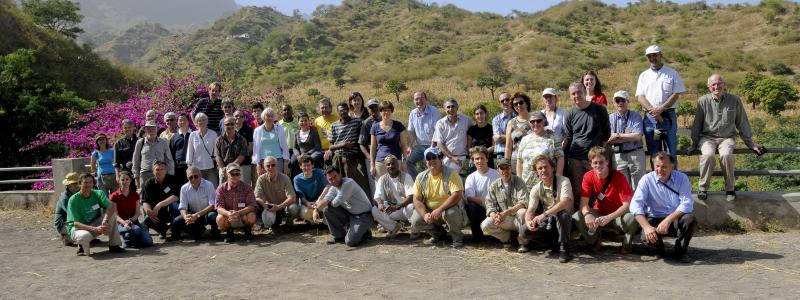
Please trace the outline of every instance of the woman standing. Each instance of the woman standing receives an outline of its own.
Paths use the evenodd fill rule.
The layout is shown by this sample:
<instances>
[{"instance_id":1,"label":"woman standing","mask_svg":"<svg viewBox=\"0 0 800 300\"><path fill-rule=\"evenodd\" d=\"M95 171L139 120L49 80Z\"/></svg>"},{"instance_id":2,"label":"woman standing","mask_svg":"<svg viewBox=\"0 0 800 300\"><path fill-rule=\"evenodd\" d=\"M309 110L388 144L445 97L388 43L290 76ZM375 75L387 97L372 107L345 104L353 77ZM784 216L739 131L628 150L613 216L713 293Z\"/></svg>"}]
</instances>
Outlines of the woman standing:
<instances>
[{"instance_id":1,"label":"woman standing","mask_svg":"<svg viewBox=\"0 0 800 300\"><path fill-rule=\"evenodd\" d=\"M602 92L602 86L600 81L596 74L592 71L587 71L582 77L582 82L587 92L587 96L586 94L587 101L593 102L605 106L607 105L607 101L606 97Z\"/></svg>"},{"instance_id":2,"label":"woman standing","mask_svg":"<svg viewBox=\"0 0 800 300\"><path fill-rule=\"evenodd\" d=\"M408 134L405 127L401 122L392 120L392 117L394 109L393 104L389 101L383 101L379 107L381 117L381 121L373 124L370 130L371 139L370 154L370 171L375 179L387 173L386 166L382 163L375 163L381 161L390 154L394 155L395 157L402 158L403 149L407 148L406 142L408 138ZM405 171L405 160L401 158L400 162L401 170Z\"/></svg>"},{"instance_id":3,"label":"woman standing","mask_svg":"<svg viewBox=\"0 0 800 300\"><path fill-rule=\"evenodd\" d=\"M252 162L257 165L257 172L258 176L265 174L266 170L261 162L268 156L276 157L278 171L290 176L289 162L290 158L286 138L285 132L282 126L275 124L276 116L275 110L269 106L263 111L261 116L264 121L263 125L258 127L253 134L253 158Z\"/></svg>"},{"instance_id":4,"label":"woman standing","mask_svg":"<svg viewBox=\"0 0 800 300\"><path fill-rule=\"evenodd\" d=\"M521 92L517 92L512 97L512 106L517 114L516 118L509 120L506 129L506 147L505 158L511 161L512 166L516 164L516 159L518 158L516 146L521 140L526 135L530 132L531 128L528 124L529 113L531 102L529 96Z\"/></svg>"},{"instance_id":5,"label":"woman standing","mask_svg":"<svg viewBox=\"0 0 800 300\"><path fill-rule=\"evenodd\" d=\"M535 158L540 155L545 155L554 163L556 175L562 176L564 165L564 157L560 139L556 138L551 132L545 129L547 122L545 115L539 111L531 113L530 120L531 133L525 136L518 145L519 157L516 163L516 171L526 183L530 190L539 180L535 166Z\"/></svg>"},{"instance_id":6,"label":"woman standing","mask_svg":"<svg viewBox=\"0 0 800 300\"><path fill-rule=\"evenodd\" d=\"M129 188L133 179L130 172L126 171L122 171L119 175L119 186L121 187L112 193L109 200L115 204L117 208L117 224L120 233L126 244L132 247L141 248L152 246L153 244L152 238L147 229L142 228L138 221L141 208L141 203L139 194Z\"/></svg>"},{"instance_id":7,"label":"woman standing","mask_svg":"<svg viewBox=\"0 0 800 300\"><path fill-rule=\"evenodd\" d=\"M117 189L116 172L113 164L114 158L114 150L111 146L106 134L100 133L95 138L96 149L91 153L90 164L91 173L96 174L97 180L97 189L102 190L107 195L108 195Z\"/></svg>"},{"instance_id":8,"label":"woman standing","mask_svg":"<svg viewBox=\"0 0 800 300\"><path fill-rule=\"evenodd\" d=\"M313 129L311 119L305 111L301 111L299 114L299 127L295 137L295 144L294 151L296 155L292 159L292 165L299 168L299 163L296 159L302 154L310 156L314 164L314 168L323 168L323 153L321 147L321 142L317 130Z\"/></svg>"},{"instance_id":9,"label":"woman standing","mask_svg":"<svg viewBox=\"0 0 800 300\"><path fill-rule=\"evenodd\" d=\"M489 154L494 152L494 147L492 139L493 137L493 126L487 123L487 110L484 105L480 105L474 109L474 115L476 122L476 124L469 127L467 131L467 138L468 144L467 149L471 149L475 146L482 146L486 148ZM488 166L493 169L495 168L494 164L494 160L490 158L488 162Z\"/></svg>"},{"instance_id":10,"label":"woman standing","mask_svg":"<svg viewBox=\"0 0 800 300\"><path fill-rule=\"evenodd\" d=\"M545 129L551 131L559 140L563 140L565 129L565 120L567 111L557 106L558 100L557 91L553 88L545 88L542 93L542 100L545 106L542 111L545 115L547 120Z\"/></svg>"},{"instance_id":11,"label":"woman standing","mask_svg":"<svg viewBox=\"0 0 800 300\"><path fill-rule=\"evenodd\" d=\"M216 188L219 184L219 178L213 155L214 151L214 146L218 136L214 130L208 130L208 124L209 120L206 114L201 112L196 114L194 122L197 128L197 130L190 133L188 147L186 157L186 162L187 166L194 166L201 170L201 176L212 183Z\"/></svg>"},{"instance_id":12,"label":"woman standing","mask_svg":"<svg viewBox=\"0 0 800 300\"><path fill-rule=\"evenodd\" d=\"M350 110L349 113L350 117L359 119L363 121L369 117L369 113L365 107L363 97L359 92L354 92L349 96L348 101Z\"/></svg>"}]
</instances>

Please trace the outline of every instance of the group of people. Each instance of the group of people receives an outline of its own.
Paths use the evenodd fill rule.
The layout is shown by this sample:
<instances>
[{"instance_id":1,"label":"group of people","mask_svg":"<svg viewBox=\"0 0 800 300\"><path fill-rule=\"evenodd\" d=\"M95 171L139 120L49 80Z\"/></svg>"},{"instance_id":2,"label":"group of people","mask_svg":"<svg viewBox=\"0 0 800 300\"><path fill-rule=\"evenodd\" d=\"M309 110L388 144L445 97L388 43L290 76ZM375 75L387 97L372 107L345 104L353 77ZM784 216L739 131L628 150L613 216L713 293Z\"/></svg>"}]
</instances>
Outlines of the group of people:
<instances>
[{"instance_id":1,"label":"group of people","mask_svg":"<svg viewBox=\"0 0 800 300\"><path fill-rule=\"evenodd\" d=\"M363 98L357 91L337 106L335 116L329 99L319 101L317 119L301 111L296 121L290 104L281 105L280 120L275 110L257 103L251 107L256 118L248 125L245 111L236 109L232 101L218 99L222 88L216 83L209 84L209 97L197 101L190 116L165 113L166 128L159 131L155 111L147 111L147 121L137 138L133 122L123 120L123 135L112 147L104 134L96 136L97 148L92 154L92 173L68 175L56 210L55 227L64 242L78 244L78 255L90 255L90 242L99 235L108 235L110 252L124 251L122 246L147 247L153 243L148 231L155 231L165 240L181 239L184 233L200 239L210 226L210 236L236 241L234 230L242 229L245 241L251 239L254 225L279 233L290 232L296 220L327 225L332 237L329 242L357 246L370 237L374 222L386 232L391 240L407 224L412 240L425 233L431 237L425 242L435 244L448 238L454 247L464 246L463 228L469 227L474 242L493 236L507 248L512 247L511 233L517 234L518 252L528 252L533 240L550 244L562 263L572 259L569 246L573 223L591 249L600 250L602 233L615 232L624 235L620 252L629 254L634 236L641 232L643 241L664 254L663 236L676 236L674 257L687 262L687 249L697 223L692 211L694 202L688 177L676 169L676 117L674 109L685 88L677 71L663 65L661 49L655 45L645 49L650 66L639 78L635 96L645 111L643 116L629 109L629 94L621 90L612 95L616 110L609 115L600 79L591 71L569 86L569 96L575 105L568 111L558 107L557 90L548 87L542 91L543 110L532 110L531 98L523 93L501 93L498 100L503 111L488 121L486 106L480 105L473 110L475 122L460 113L457 100L450 98L443 102L444 117L428 100L424 90L413 93L414 105L406 124L393 119L394 103ZM722 77L714 73L707 82L711 93L699 99L692 134L692 148L702 149L699 199L706 199L714 152L719 149L729 199L733 194L733 150L737 130L747 146L760 154L764 149L752 142L749 124L740 99L726 92ZM650 154L651 172L646 174L642 135ZM197 127L189 129L189 117Z\"/></svg>"}]
</instances>

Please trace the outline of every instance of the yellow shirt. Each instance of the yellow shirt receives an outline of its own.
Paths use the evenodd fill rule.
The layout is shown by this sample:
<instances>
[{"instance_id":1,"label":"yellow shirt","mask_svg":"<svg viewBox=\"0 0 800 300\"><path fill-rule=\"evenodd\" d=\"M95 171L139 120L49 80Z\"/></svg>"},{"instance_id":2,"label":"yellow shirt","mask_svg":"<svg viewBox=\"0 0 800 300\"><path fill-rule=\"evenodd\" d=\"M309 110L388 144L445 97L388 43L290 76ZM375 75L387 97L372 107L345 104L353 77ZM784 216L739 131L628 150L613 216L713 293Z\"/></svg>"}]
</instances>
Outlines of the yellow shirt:
<instances>
[{"instance_id":1,"label":"yellow shirt","mask_svg":"<svg viewBox=\"0 0 800 300\"><path fill-rule=\"evenodd\" d=\"M415 180L414 189L415 196L424 195L425 201L428 208L432 209L436 209L444 203L445 203L449 195L444 192L442 181L443 172L436 176L429 174L428 176L426 188L426 192L422 190L422 185L419 177ZM457 172L450 172L448 183L449 185L449 191L452 193L462 191L464 191L463 183Z\"/></svg>"},{"instance_id":2,"label":"yellow shirt","mask_svg":"<svg viewBox=\"0 0 800 300\"><path fill-rule=\"evenodd\" d=\"M330 146L328 139L328 134L331 132L332 124L340 119L338 116L332 114L325 118L322 116L315 118L313 123L318 132L321 144L322 150L328 150Z\"/></svg>"}]
</instances>

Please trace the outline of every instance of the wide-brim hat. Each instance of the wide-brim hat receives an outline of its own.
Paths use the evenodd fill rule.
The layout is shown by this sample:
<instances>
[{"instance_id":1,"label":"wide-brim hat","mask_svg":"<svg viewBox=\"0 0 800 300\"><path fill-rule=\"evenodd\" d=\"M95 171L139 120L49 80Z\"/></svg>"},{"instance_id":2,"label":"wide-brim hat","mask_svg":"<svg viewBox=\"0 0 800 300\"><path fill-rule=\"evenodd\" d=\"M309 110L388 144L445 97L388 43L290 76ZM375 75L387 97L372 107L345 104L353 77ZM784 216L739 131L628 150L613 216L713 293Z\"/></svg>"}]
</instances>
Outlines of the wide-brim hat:
<instances>
[{"instance_id":1,"label":"wide-brim hat","mask_svg":"<svg viewBox=\"0 0 800 300\"><path fill-rule=\"evenodd\" d=\"M63 179L62 184L66 186L72 184L79 183L80 181L79 174L75 172L70 172L66 174L65 179Z\"/></svg>"},{"instance_id":2,"label":"wide-brim hat","mask_svg":"<svg viewBox=\"0 0 800 300\"><path fill-rule=\"evenodd\" d=\"M154 127L158 128L159 126L155 120L150 120L145 123L143 127Z\"/></svg>"}]
</instances>

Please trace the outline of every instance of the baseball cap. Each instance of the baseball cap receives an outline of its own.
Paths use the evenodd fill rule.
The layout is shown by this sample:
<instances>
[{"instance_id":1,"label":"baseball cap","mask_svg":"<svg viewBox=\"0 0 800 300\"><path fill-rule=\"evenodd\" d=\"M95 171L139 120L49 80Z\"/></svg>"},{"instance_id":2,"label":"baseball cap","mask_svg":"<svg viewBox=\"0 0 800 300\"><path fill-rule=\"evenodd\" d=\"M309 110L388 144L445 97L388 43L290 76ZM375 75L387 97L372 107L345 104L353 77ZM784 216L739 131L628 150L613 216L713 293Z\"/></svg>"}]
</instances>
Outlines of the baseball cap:
<instances>
[{"instance_id":1,"label":"baseball cap","mask_svg":"<svg viewBox=\"0 0 800 300\"><path fill-rule=\"evenodd\" d=\"M553 88L545 88L542 93L542 96L549 95L553 95L553 96L557 95L557 91Z\"/></svg>"},{"instance_id":2,"label":"baseball cap","mask_svg":"<svg viewBox=\"0 0 800 300\"><path fill-rule=\"evenodd\" d=\"M379 100L378 100L374 98L373 98L369 100L368 100L367 104L368 108L370 106L376 105L380 105Z\"/></svg>"},{"instance_id":3,"label":"baseball cap","mask_svg":"<svg viewBox=\"0 0 800 300\"><path fill-rule=\"evenodd\" d=\"M226 173L229 173L235 170L241 170L239 164L233 163L231 163L226 166Z\"/></svg>"},{"instance_id":4,"label":"baseball cap","mask_svg":"<svg viewBox=\"0 0 800 300\"><path fill-rule=\"evenodd\" d=\"M426 157L430 154L436 155L437 156L441 156L441 150L437 147L429 147L424 151L424 155L422 156Z\"/></svg>"},{"instance_id":5,"label":"baseball cap","mask_svg":"<svg viewBox=\"0 0 800 300\"><path fill-rule=\"evenodd\" d=\"M510 161L504 157L502 157L498 160L497 160L496 164L498 168L503 166L506 165L510 165Z\"/></svg>"},{"instance_id":6,"label":"baseball cap","mask_svg":"<svg viewBox=\"0 0 800 300\"><path fill-rule=\"evenodd\" d=\"M646 49L646 55L657 53L661 53L662 51L662 49L657 45L652 45L647 48Z\"/></svg>"},{"instance_id":7,"label":"baseball cap","mask_svg":"<svg viewBox=\"0 0 800 300\"><path fill-rule=\"evenodd\" d=\"M623 90L621 90L614 93L613 98L622 98L628 100L629 98L629 96L627 92Z\"/></svg>"}]
</instances>

